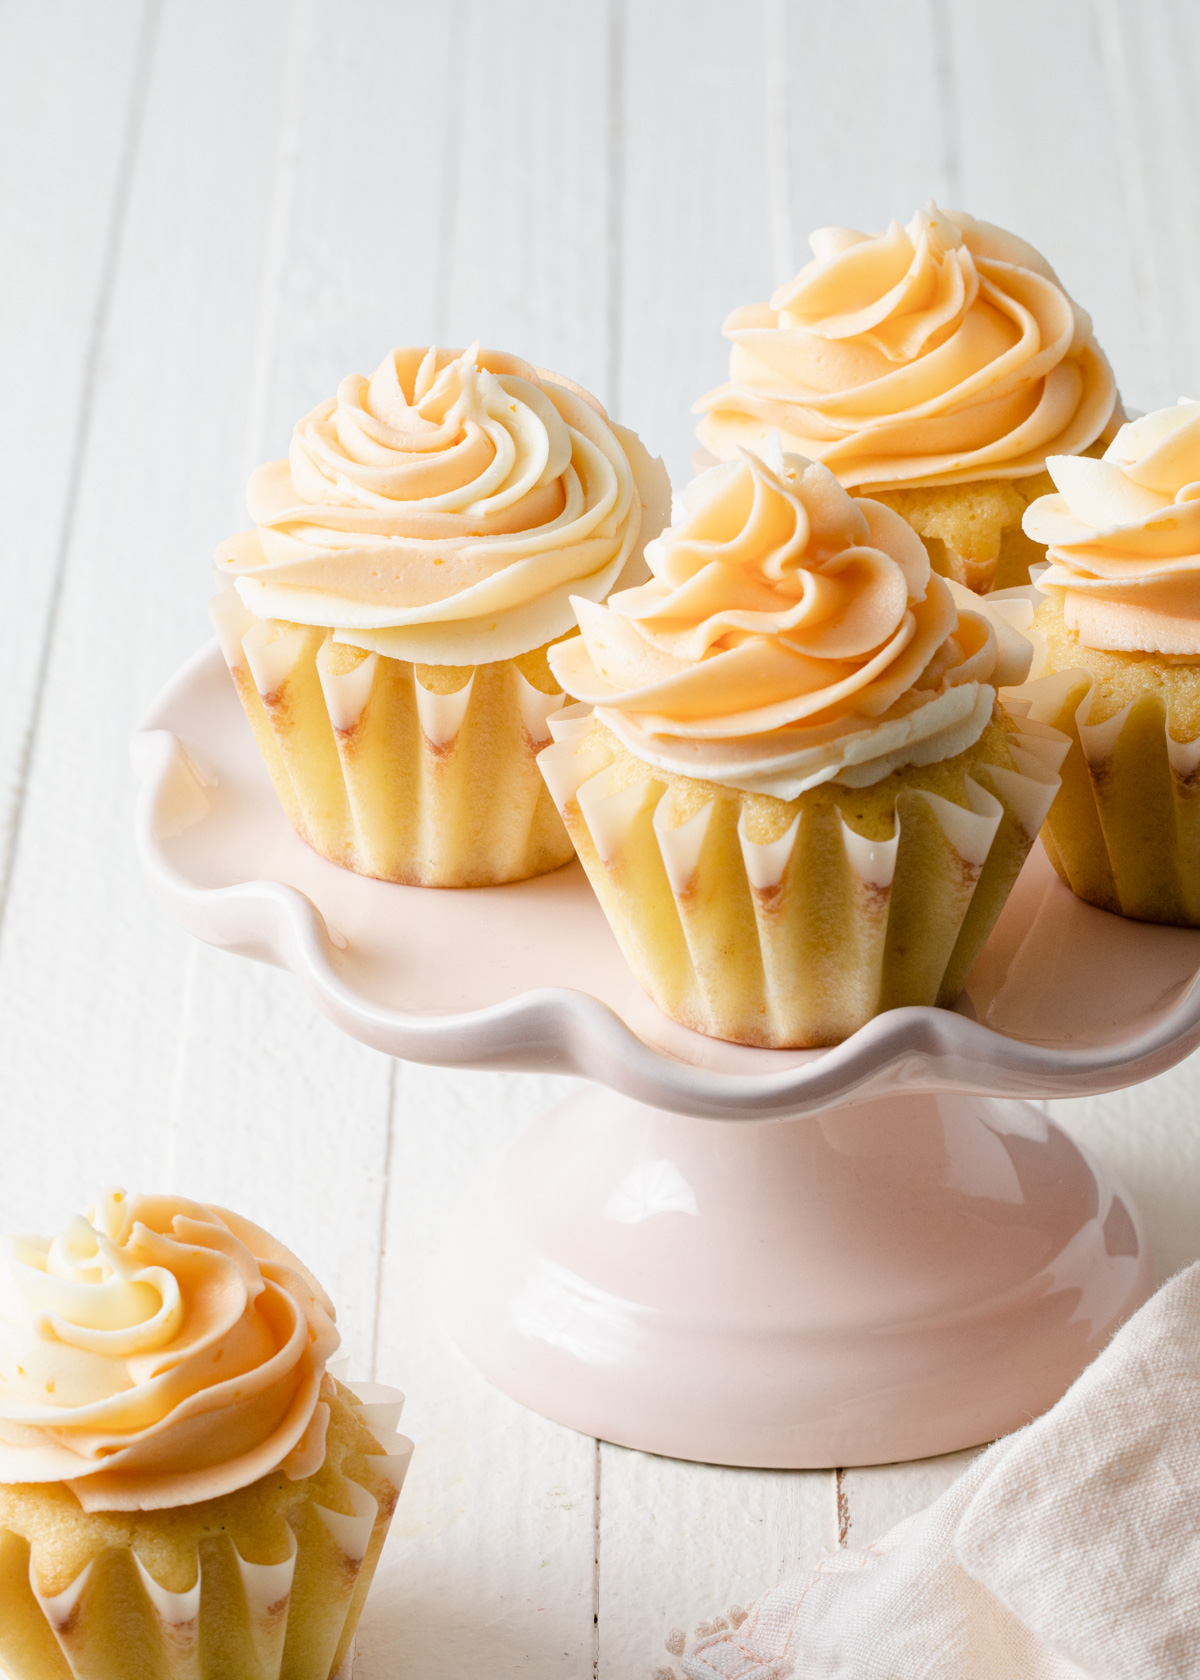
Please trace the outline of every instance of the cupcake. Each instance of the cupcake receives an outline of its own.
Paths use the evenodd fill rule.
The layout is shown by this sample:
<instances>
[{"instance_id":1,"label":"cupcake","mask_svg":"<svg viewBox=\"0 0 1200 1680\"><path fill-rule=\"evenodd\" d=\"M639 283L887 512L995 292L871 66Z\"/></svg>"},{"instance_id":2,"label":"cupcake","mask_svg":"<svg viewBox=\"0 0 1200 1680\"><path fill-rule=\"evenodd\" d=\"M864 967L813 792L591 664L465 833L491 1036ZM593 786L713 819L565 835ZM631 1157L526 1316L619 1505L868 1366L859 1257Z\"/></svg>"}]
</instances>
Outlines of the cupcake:
<instances>
[{"instance_id":1,"label":"cupcake","mask_svg":"<svg viewBox=\"0 0 1200 1680\"><path fill-rule=\"evenodd\" d=\"M412 1443L393 1434L403 1397L388 1388L353 1389L332 1378L327 1364L339 1345L333 1308L315 1280L283 1245L235 1214L173 1196L132 1196L113 1190L52 1240L10 1236L0 1271L0 1666L11 1680L169 1680L330 1680L349 1648L407 1468Z\"/></svg>"},{"instance_id":2,"label":"cupcake","mask_svg":"<svg viewBox=\"0 0 1200 1680\"><path fill-rule=\"evenodd\" d=\"M642 547L663 526L670 500L665 470L581 388L507 355L472 348L464 352L417 348L392 351L370 379L353 375L295 427L288 459L261 466L251 477L247 502L255 527L220 546L215 565L223 588L210 608L237 690L284 809L299 835L321 855L355 872L391 881L442 887L492 885L552 871L570 858L572 848L536 770L536 754L549 739L545 718L564 701L547 663L547 646L574 626L570 595L600 602L613 586L643 577Z\"/></svg>"},{"instance_id":3,"label":"cupcake","mask_svg":"<svg viewBox=\"0 0 1200 1680\"><path fill-rule=\"evenodd\" d=\"M883 502L851 498L824 465L777 452L769 463L748 454L704 472L683 495L684 517L646 550L653 579L600 604L577 599L581 635L552 647L549 661L562 687L596 709L572 706L551 722L555 743L538 760L590 879L639 982L661 1009L685 1026L725 1040L770 1047L833 1045L888 1007L954 1002L1017 874L1059 784L1054 768L1066 744L1050 729L1013 723L996 703L996 684L1020 680L1031 649L997 609L932 573L927 552L912 528Z\"/></svg>"},{"instance_id":4,"label":"cupcake","mask_svg":"<svg viewBox=\"0 0 1200 1680\"><path fill-rule=\"evenodd\" d=\"M731 459L741 445L759 454L769 433L779 430L786 448L827 464L846 487L889 505L915 528L926 544L934 570L978 592L1027 583L1029 564L1045 556L1021 528L1026 505L1050 486L1044 471L1048 454L1077 454L1109 435L1121 416L1113 375L1094 338L1089 317L1072 301L1041 254L1012 234L960 212L942 211L931 203L903 228L895 223L881 236L834 228L819 230L809 239L815 258L765 304L735 309L723 329L732 342L730 381L700 400L698 436L715 458Z\"/></svg>"},{"instance_id":5,"label":"cupcake","mask_svg":"<svg viewBox=\"0 0 1200 1680\"><path fill-rule=\"evenodd\" d=\"M1122 426L1102 459L1052 458L1048 466L1057 492L1035 501L1024 518L1031 537L1047 546L1050 564L1036 582L1046 597L1033 621L1047 642L1044 674L1018 692L1032 719L1051 724L1071 737L1061 791L1050 811L1042 839L1053 864L1074 893L1091 903L1141 921L1200 926L1200 403L1185 401Z\"/></svg>"}]
</instances>

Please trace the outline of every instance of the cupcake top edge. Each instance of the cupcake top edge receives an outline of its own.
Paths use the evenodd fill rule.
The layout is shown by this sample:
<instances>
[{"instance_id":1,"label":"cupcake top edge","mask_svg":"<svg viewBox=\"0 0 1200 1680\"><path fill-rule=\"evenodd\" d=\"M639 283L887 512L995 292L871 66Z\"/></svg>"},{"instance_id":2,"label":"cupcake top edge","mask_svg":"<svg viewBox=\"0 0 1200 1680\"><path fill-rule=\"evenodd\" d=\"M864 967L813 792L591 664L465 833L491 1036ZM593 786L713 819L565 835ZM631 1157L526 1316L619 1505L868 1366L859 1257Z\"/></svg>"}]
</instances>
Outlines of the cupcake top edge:
<instances>
[{"instance_id":1,"label":"cupcake top edge","mask_svg":"<svg viewBox=\"0 0 1200 1680\"><path fill-rule=\"evenodd\" d=\"M766 304L734 309L723 329L732 343L729 381L698 401L700 441L718 458L731 459L740 445L757 451L773 429L781 431L785 448L826 463L846 486L870 489L943 485L1040 473L1049 454L1077 454L1103 435L1120 411L1115 379L1084 311L1070 298L1044 257L1015 235L962 212L942 209L930 201L907 222L874 235L843 228L820 229L809 238L814 258Z\"/></svg>"},{"instance_id":2,"label":"cupcake top edge","mask_svg":"<svg viewBox=\"0 0 1200 1680\"><path fill-rule=\"evenodd\" d=\"M1177 404L1124 423L1101 458L1052 457L1048 464L1057 492L1033 501L1024 515L1024 529L1033 539L1046 544L1050 565L1037 579L1040 590L1061 598L1066 625L1086 647L1116 652L1155 653L1183 659L1200 659L1200 402L1182 397Z\"/></svg>"},{"instance_id":3,"label":"cupcake top edge","mask_svg":"<svg viewBox=\"0 0 1200 1680\"><path fill-rule=\"evenodd\" d=\"M601 600L618 581L640 576L643 545L666 524L670 493L664 466L651 458L634 433L611 422L598 401L569 379L476 344L463 351L429 347L395 348L371 375L343 378L336 394L296 422L287 459L259 466L249 481L247 500L254 527L218 546L216 572L256 616L337 629L340 639L374 651L426 663L463 665L517 657L572 628L571 593Z\"/></svg>"},{"instance_id":4,"label":"cupcake top edge","mask_svg":"<svg viewBox=\"0 0 1200 1680\"><path fill-rule=\"evenodd\" d=\"M933 574L922 540L901 517L879 501L850 497L826 466L784 453L776 444L766 461L750 454L706 470L682 494L682 518L647 547L650 582L612 595L606 605L576 600L581 634L549 649L550 665L563 689L587 703L637 757L658 768L788 800L825 781L868 786L906 764L930 763L964 751L978 739L992 715L996 687L1024 680L1033 648L1002 610Z\"/></svg>"},{"instance_id":5,"label":"cupcake top edge","mask_svg":"<svg viewBox=\"0 0 1200 1680\"><path fill-rule=\"evenodd\" d=\"M151 1510L186 1505L236 1491L279 1469L299 1481L323 1464L330 1384L325 1367L340 1345L333 1306L319 1284L286 1247L236 1213L172 1195L152 1196L109 1190L86 1215L76 1215L54 1238L4 1237L0 1276L0 1484L65 1482L85 1510Z\"/></svg>"}]
</instances>

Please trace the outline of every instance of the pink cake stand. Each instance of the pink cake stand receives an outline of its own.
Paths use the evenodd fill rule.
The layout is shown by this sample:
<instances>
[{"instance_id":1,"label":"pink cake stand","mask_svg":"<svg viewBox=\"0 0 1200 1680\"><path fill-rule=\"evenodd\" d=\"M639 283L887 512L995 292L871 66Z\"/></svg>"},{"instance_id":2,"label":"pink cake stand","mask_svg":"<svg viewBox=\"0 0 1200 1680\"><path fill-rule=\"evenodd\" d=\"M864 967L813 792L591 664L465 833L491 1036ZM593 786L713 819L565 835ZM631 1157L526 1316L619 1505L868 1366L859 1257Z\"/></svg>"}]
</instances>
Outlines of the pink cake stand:
<instances>
[{"instance_id":1,"label":"pink cake stand","mask_svg":"<svg viewBox=\"0 0 1200 1680\"><path fill-rule=\"evenodd\" d=\"M1200 933L1129 923L1076 901L1035 851L955 1011L912 1007L883 1014L834 1050L761 1052L699 1037L665 1019L636 988L578 865L524 884L463 892L408 888L357 877L322 860L297 839L282 816L215 643L188 662L155 703L133 743L142 785L136 841L155 894L201 940L291 969L330 1018L354 1037L397 1057L446 1065L573 1073L593 1082L532 1126L470 1192L449 1241L442 1282L445 1320L468 1357L503 1390L557 1420L614 1442L683 1458L766 1467L844 1466L932 1455L986 1440L1027 1421L1054 1401L1154 1285L1139 1215L1123 1189L1026 1098L1103 1093L1160 1073L1200 1043Z\"/></svg>"}]
</instances>

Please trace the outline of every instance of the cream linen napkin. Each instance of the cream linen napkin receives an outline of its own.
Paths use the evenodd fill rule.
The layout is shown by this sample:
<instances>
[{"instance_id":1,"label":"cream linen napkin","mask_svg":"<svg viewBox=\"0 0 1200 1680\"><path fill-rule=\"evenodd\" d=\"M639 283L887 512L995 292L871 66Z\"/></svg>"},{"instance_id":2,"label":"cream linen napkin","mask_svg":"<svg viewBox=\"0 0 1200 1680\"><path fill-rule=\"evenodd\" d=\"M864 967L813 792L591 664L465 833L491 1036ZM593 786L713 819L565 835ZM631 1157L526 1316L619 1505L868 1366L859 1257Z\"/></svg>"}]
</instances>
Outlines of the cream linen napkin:
<instances>
[{"instance_id":1,"label":"cream linen napkin","mask_svg":"<svg viewBox=\"0 0 1200 1680\"><path fill-rule=\"evenodd\" d=\"M938 1502L865 1550L834 1553L811 1574L793 1579L760 1597L740 1626L698 1641L682 1658L687 1680L1080 1680L1200 1680L1200 1268L1199 1262L1172 1279L1135 1315L1053 1409L1036 1422L991 1447Z\"/></svg>"}]
</instances>

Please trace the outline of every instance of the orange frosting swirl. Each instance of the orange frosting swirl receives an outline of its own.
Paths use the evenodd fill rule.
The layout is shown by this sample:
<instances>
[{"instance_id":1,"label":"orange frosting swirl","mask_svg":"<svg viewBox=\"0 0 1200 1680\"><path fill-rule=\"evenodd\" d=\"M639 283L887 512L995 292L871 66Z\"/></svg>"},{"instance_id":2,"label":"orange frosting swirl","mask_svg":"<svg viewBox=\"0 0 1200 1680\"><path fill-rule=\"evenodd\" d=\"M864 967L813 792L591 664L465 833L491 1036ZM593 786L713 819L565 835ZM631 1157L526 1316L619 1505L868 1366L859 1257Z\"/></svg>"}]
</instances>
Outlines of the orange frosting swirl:
<instances>
[{"instance_id":1,"label":"orange frosting swirl","mask_svg":"<svg viewBox=\"0 0 1200 1680\"><path fill-rule=\"evenodd\" d=\"M735 309L723 328L732 345L729 382L700 400L699 439L719 458L730 459L741 445L760 453L769 433L779 430L785 448L824 462L851 487L928 486L1039 473L1049 453L1077 453L1102 434L1118 400L1112 372L1092 333L1091 320L1070 298L1047 263L1030 245L999 228L930 204L903 228L896 222L881 236L834 228L812 234L813 260L767 304Z\"/></svg>"},{"instance_id":2,"label":"orange frosting swirl","mask_svg":"<svg viewBox=\"0 0 1200 1680\"><path fill-rule=\"evenodd\" d=\"M323 1463L328 1407L320 1398L326 1363L339 1345L333 1307L317 1283L284 1246L236 1214L173 1196L131 1196L113 1190L86 1217L76 1216L53 1241L30 1237L5 1238L7 1267L0 1271L0 1483L66 1482L86 1510L131 1510L183 1505L234 1491L281 1467L298 1480Z\"/></svg>"},{"instance_id":3,"label":"orange frosting swirl","mask_svg":"<svg viewBox=\"0 0 1200 1680\"><path fill-rule=\"evenodd\" d=\"M391 352L370 379L355 374L295 426L287 460L269 462L252 473L246 497L255 526L219 546L215 566L255 615L336 628L340 639L396 658L464 665L516 657L572 627L571 593L602 599L626 570L639 576L643 543L662 528L670 500L664 467L649 457L634 434L610 422L597 401L569 381L501 353L472 347L464 352L409 347Z\"/></svg>"},{"instance_id":4,"label":"orange frosting swirl","mask_svg":"<svg viewBox=\"0 0 1200 1680\"><path fill-rule=\"evenodd\" d=\"M1024 675L1008 634L974 597L966 596L977 610L960 612L952 587L932 572L924 545L906 522L882 503L850 497L825 466L778 453L772 465L750 455L702 474L685 495L686 517L646 549L653 580L612 596L606 605L575 601L582 635L550 649L551 666L565 690L598 708L597 714L639 757L664 768L786 798L828 779L866 786L906 762L928 762L962 750L979 736L991 715L995 682Z\"/></svg>"},{"instance_id":5,"label":"orange frosting swirl","mask_svg":"<svg viewBox=\"0 0 1200 1680\"><path fill-rule=\"evenodd\" d=\"M1047 545L1050 567L1037 579L1039 589L1062 596L1065 623L1089 647L1118 651L1155 652L1186 658L1200 658L1200 403L1185 400L1123 425L1102 458L1054 457L1047 463L1058 493L1039 498L1025 511L1024 528L1033 539Z\"/></svg>"}]
</instances>

